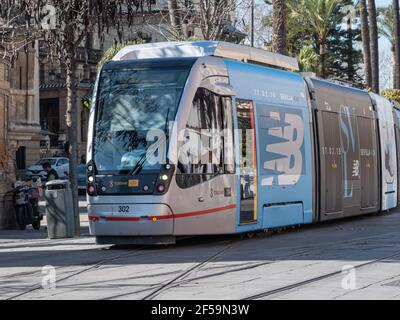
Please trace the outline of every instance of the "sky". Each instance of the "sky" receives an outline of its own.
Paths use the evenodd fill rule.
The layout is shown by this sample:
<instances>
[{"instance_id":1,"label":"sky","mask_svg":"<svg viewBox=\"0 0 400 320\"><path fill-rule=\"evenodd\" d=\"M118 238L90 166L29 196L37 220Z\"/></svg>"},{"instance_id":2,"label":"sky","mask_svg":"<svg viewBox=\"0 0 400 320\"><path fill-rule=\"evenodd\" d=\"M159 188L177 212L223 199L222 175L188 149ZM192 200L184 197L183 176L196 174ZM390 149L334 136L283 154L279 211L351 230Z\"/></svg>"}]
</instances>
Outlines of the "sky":
<instances>
[{"instance_id":1,"label":"sky","mask_svg":"<svg viewBox=\"0 0 400 320\"><path fill-rule=\"evenodd\" d=\"M376 0L376 6L380 7L381 6L386 6L390 4L391 4L392 0Z\"/></svg>"},{"instance_id":2,"label":"sky","mask_svg":"<svg viewBox=\"0 0 400 320\"><path fill-rule=\"evenodd\" d=\"M390 45L389 41L385 37L380 37L379 42L380 66L380 82L381 90L392 87L392 76L391 72L392 68ZM255 46L262 46L266 41L270 40L270 31L263 26L261 20L262 17L268 14L270 7L265 4L264 0L255 0ZM239 0L240 3L237 14L239 22L240 29L249 32L249 20L250 14L249 9L251 0ZM383 7L392 3L392 0L375 0L376 6L379 7ZM248 38L246 43L249 44Z\"/></svg>"},{"instance_id":3,"label":"sky","mask_svg":"<svg viewBox=\"0 0 400 320\"><path fill-rule=\"evenodd\" d=\"M390 51L390 43L386 38L382 37L381 37L379 41L380 60L381 70L380 82L381 90L385 89L390 88L392 84L391 75L391 63L389 64L385 62L391 54ZM379 7L383 7L388 5L392 3L392 0L376 0L376 6Z\"/></svg>"}]
</instances>

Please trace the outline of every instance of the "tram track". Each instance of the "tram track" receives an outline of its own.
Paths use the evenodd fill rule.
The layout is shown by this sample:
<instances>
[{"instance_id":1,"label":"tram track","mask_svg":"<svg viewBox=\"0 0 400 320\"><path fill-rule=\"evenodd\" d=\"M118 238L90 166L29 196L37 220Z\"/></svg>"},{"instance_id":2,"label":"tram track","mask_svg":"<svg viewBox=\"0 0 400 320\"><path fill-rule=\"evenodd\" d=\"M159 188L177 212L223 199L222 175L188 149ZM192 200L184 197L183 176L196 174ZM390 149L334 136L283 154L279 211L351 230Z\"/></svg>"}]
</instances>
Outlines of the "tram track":
<instances>
[{"instance_id":1,"label":"tram track","mask_svg":"<svg viewBox=\"0 0 400 320\"><path fill-rule=\"evenodd\" d=\"M152 299L162 293L164 293L168 290L194 281L207 279L220 276L231 273L250 270L256 268L281 262L291 258L299 257L307 255L314 251L324 250L336 246L341 243L347 246L352 245L352 243L369 239L373 239L386 236L392 234L398 234L395 232L391 232L372 236L361 237L339 241L334 241L326 243L322 246L314 247L302 250L302 251L287 255L283 255L275 258L275 260L265 261L252 264L247 264L226 270L224 270L187 279L193 272L199 270L200 263L202 268L206 263L203 261L192 267L170 280L166 284L158 285L155 290L154 287L142 289L109 297L103 298L104 299L113 299L120 298L152 290L157 293L156 295L148 294L140 299L145 300ZM291 248L304 248L304 246L288 247ZM207 258L207 263L215 259L216 257L212 259ZM249 241L257 240L253 238ZM395 255L400 255L399 253Z\"/></svg>"},{"instance_id":2,"label":"tram track","mask_svg":"<svg viewBox=\"0 0 400 320\"><path fill-rule=\"evenodd\" d=\"M109 262L128 257L133 256L137 256L154 253L154 250L149 250L145 252L140 251L143 249L148 248L147 246L142 246L138 248L133 252L130 252L118 255L91 263L90 262L90 266L67 275L61 278L57 278L57 284L58 284L71 278L82 274L98 268L105 264ZM28 289L21 292L5 299L6 300L12 300L28 294L38 290L42 289L42 286L38 284L35 284ZM14 278L20 276L27 276L37 274L38 270L30 271L22 272L15 274L8 275L1 278ZM69 268L69 266L62 267L56 268L56 273ZM76 265L77 267L82 266L87 264L87 263L79 265ZM162 247L160 250L164 250Z\"/></svg>"},{"instance_id":3,"label":"tram track","mask_svg":"<svg viewBox=\"0 0 400 320\"><path fill-rule=\"evenodd\" d=\"M196 264L170 280L166 283L149 288L142 289L125 293L104 298L103 299L109 300L126 297L132 295L154 290L140 299L145 300L149 300L153 299L162 293L164 293L168 290L195 281L207 279L237 272L245 271L268 265L279 263L291 258L300 257L311 253L314 251L324 250L336 246L340 243L343 243L349 245L354 242L361 241L368 239L373 239L379 237L383 237L390 234L395 234L395 232L389 232L391 233L377 235L373 236L361 237L349 240L345 240L337 242L331 242L327 245L305 249L301 251L292 254L279 256L273 260L265 261L252 264L246 264L238 267L207 274L187 279L194 271L197 271L205 265L224 253L227 250L222 250L214 256L209 257L201 262ZM291 247L292 248L304 248L304 246L298 247ZM252 239L249 241L256 240L257 239ZM400 255L399 251L396 255Z\"/></svg>"},{"instance_id":4,"label":"tram track","mask_svg":"<svg viewBox=\"0 0 400 320\"><path fill-rule=\"evenodd\" d=\"M282 256L280 260L266 261L258 263L250 264L247 263L241 266L234 268L204 275L186 279L191 273L198 270L202 267L207 263L211 262L214 259L209 259L206 263L204 261L186 270L181 274L168 281L166 284L158 285L155 290L154 287L139 290L108 297L102 299L109 300L125 297L131 295L149 291L152 290L154 291L141 298L141 300L150 300L170 289L195 281L207 279L224 275L236 272L245 271L249 270L263 266L278 263L284 261L283 257L284 258L291 258L301 256L309 253L320 248L311 249L289 255ZM153 296L153 292L157 293ZM201 264L200 268L197 266Z\"/></svg>"},{"instance_id":5,"label":"tram track","mask_svg":"<svg viewBox=\"0 0 400 320\"><path fill-rule=\"evenodd\" d=\"M170 280L142 298L140 299L143 300L151 300L156 297L160 294L165 291L178 280L182 280L188 276L194 271L200 269L208 263L212 261L223 254L230 249L236 244L241 243L237 241L232 241L232 243L225 248L222 249L210 256L206 259L199 263L195 264L186 270Z\"/></svg>"},{"instance_id":6,"label":"tram track","mask_svg":"<svg viewBox=\"0 0 400 320\"><path fill-rule=\"evenodd\" d=\"M135 255L135 256L142 255L137 253L142 251L139 251L145 247L138 247L134 252L130 252L113 256L105 259L102 259L92 263L87 267L67 275L61 278L57 278L57 285L61 282L69 279L73 277L89 271L98 268L107 263L123 258ZM42 285L36 284L24 291L12 296L5 299L6 300L12 300L28 294L38 290L42 289ZM69 268L69 266L62 267L56 268L56 272L62 270ZM24 273L24 275L36 274L39 271L35 271L31 273ZM148 254L150 252L142 252L142 254ZM83 266L83 264L76 266ZM18 275L11 275L11 277Z\"/></svg>"},{"instance_id":7,"label":"tram track","mask_svg":"<svg viewBox=\"0 0 400 320\"><path fill-rule=\"evenodd\" d=\"M336 276L342 274L342 270L338 270L328 273L315 277L295 283L285 286L263 292L240 299L243 300L254 300L270 296L276 295L276 294L288 292L294 289L296 289ZM376 263L399 256L400 256L400 251L393 254L389 255L363 263L353 266L354 269L358 269L375 264Z\"/></svg>"},{"instance_id":8,"label":"tram track","mask_svg":"<svg viewBox=\"0 0 400 320\"><path fill-rule=\"evenodd\" d=\"M139 299L144 300L151 300L153 299L163 292L169 289L169 287L175 283L180 280L181 281L191 274L193 272L200 269L208 263L212 261L223 254L230 249L236 244L243 243L238 239L234 240L230 240L228 245L222 249L221 249L204 259L200 262L194 264L187 268L183 271L179 272L180 271L174 272L179 274L166 282L167 283L158 284L149 288L147 288L135 291L131 291L126 293L110 296L103 298L105 300L110 300L115 299L134 294L139 293L152 291Z\"/></svg>"},{"instance_id":9,"label":"tram track","mask_svg":"<svg viewBox=\"0 0 400 320\"><path fill-rule=\"evenodd\" d=\"M146 300L153 299L168 290L194 281L220 276L230 273L244 271L272 264L281 262L290 258L302 256L309 254L314 251L327 249L333 246L337 246L342 243L346 246L350 245L355 242L387 236L393 234L398 234L395 232L343 240L329 242L321 246L307 248L307 246L290 246L283 249L299 249L302 251L291 254L279 256L273 260L265 261L252 264L247 263L241 266L240 265L234 268L190 278L187 278L194 272L199 270L209 263L213 261L230 249L235 244L247 243L247 241L257 241L257 238L253 238L246 241L242 241L238 239L232 240L228 246L222 249L203 260L191 266L187 269L183 271L171 272L174 273L180 273L165 283L154 285L152 287L121 294L104 298L105 299L114 299L144 292L149 292L141 299ZM82 264L76 266L90 265L85 268L69 274L64 277L57 279L57 284L86 272L96 269L109 262L131 256L137 256L152 253L154 253L154 250L143 252L139 251L145 246L137 248L134 252L125 253L93 262ZM6 299L8 300L18 298L42 288L41 285L34 285L28 289ZM37 274L37 270L30 272L28 271L9 275L1 278L14 278L20 276L27 276ZM57 273L70 267L69 266L56 268ZM331 277L333 274L329 274Z\"/></svg>"}]
</instances>

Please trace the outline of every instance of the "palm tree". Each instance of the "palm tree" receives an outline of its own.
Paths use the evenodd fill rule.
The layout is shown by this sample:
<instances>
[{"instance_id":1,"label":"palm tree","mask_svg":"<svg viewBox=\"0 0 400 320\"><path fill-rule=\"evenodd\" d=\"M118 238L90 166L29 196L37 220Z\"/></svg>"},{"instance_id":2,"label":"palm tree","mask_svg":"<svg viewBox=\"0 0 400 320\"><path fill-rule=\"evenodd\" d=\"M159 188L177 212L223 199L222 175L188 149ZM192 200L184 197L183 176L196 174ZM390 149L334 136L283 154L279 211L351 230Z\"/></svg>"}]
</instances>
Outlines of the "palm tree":
<instances>
[{"instance_id":1,"label":"palm tree","mask_svg":"<svg viewBox=\"0 0 400 320\"><path fill-rule=\"evenodd\" d=\"M326 77L326 50L327 38L330 31L338 22L333 14L336 6L340 4L340 0L299 0L301 1L288 3L293 14L304 18L304 22L309 24L310 27L317 37L317 42L319 49L320 58L319 69L319 75L322 79Z\"/></svg>"},{"instance_id":2,"label":"palm tree","mask_svg":"<svg viewBox=\"0 0 400 320\"><path fill-rule=\"evenodd\" d=\"M377 15L376 9L375 0L368 0L368 11L370 27L370 37L371 59L372 81L372 89L375 93L379 93L379 55L378 38Z\"/></svg>"},{"instance_id":3,"label":"palm tree","mask_svg":"<svg viewBox=\"0 0 400 320\"><path fill-rule=\"evenodd\" d=\"M400 89L400 25L399 4L399 0L394 0L392 1L393 5L393 13L394 41L394 67L393 88L396 89Z\"/></svg>"},{"instance_id":4,"label":"palm tree","mask_svg":"<svg viewBox=\"0 0 400 320\"><path fill-rule=\"evenodd\" d=\"M286 5L285 0L272 0L273 13L272 34L272 51L278 53L283 54L287 54L286 23Z\"/></svg>"},{"instance_id":5,"label":"palm tree","mask_svg":"<svg viewBox=\"0 0 400 320\"><path fill-rule=\"evenodd\" d=\"M390 4L389 6L378 9L379 16L378 17L378 30L379 34L387 38L391 45L392 58L393 64L392 70L393 82L394 86L396 86L398 79L396 68L395 43L394 21L393 8Z\"/></svg>"},{"instance_id":6,"label":"palm tree","mask_svg":"<svg viewBox=\"0 0 400 320\"><path fill-rule=\"evenodd\" d=\"M368 16L367 5L366 0L360 0L360 9L361 27L361 31L363 51L364 62L365 76L365 81L366 87L371 88L372 86L371 65L371 61L370 38L369 33Z\"/></svg>"},{"instance_id":7,"label":"palm tree","mask_svg":"<svg viewBox=\"0 0 400 320\"><path fill-rule=\"evenodd\" d=\"M297 59L299 63L299 67L301 72L311 72L316 73L316 72L318 68L319 60L319 56L312 47L306 47L302 48L297 56Z\"/></svg>"}]
</instances>

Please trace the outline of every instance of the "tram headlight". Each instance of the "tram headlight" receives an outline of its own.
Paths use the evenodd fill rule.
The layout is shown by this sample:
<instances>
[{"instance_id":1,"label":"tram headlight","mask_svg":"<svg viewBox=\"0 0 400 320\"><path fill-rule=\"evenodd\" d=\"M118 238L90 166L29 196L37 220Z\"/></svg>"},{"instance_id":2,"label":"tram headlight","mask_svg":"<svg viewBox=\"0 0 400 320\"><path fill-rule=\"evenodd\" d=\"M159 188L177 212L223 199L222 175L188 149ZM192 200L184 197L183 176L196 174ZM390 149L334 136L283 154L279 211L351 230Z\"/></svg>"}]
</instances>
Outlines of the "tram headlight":
<instances>
[{"instance_id":1,"label":"tram headlight","mask_svg":"<svg viewBox=\"0 0 400 320\"><path fill-rule=\"evenodd\" d=\"M94 181L94 177L92 176L88 176L88 181L89 183L93 183Z\"/></svg>"},{"instance_id":2,"label":"tram headlight","mask_svg":"<svg viewBox=\"0 0 400 320\"><path fill-rule=\"evenodd\" d=\"M168 179L168 175L165 174L160 177L162 181L167 181Z\"/></svg>"}]
</instances>

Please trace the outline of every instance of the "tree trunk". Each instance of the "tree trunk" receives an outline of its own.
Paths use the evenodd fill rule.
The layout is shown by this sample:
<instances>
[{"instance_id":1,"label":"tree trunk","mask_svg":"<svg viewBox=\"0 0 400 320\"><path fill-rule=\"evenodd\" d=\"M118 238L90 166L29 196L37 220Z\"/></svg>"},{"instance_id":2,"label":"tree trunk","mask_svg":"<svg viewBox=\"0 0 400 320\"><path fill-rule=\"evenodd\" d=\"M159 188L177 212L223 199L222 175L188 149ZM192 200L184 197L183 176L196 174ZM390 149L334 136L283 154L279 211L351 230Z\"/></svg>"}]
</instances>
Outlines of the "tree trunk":
<instances>
[{"instance_id":1,"label":"tree trunk","mask_svg":"<svg viewBox=\"0 0 400 320\"><path fill-rule=\"evenodd\" d=\"M395 45L393 42L391 45L391 52L392 58L391 56L392 62L392 74L393 84L393 88L396 89L396 81L398 81L397 71L396 64L396 58Z\"/></svg>"},{"instance_id":2,"label":"tree trunk","mask_svg":"<svg viewBox=\"0 0 400 320\"><path fill-rule=\"evenodd\" d=\"M352 26L351 19L347 19L347 28L348 40L347 38L348 44L348 50L347 63L347 75L348 81L353 82L354 82L355 74L354 62L353 55L353 31Z\"/></svg>"},{"instance_id":3,"label":"tree trunk","mask_svg":"<svg viewBox=\"0 0 400 320\"><path fill-rule=\"evenodd\" d=\"M394 36L394 61L393 70L394 68L393 87L395 89L400 89L400 23L399 4L399 0L393 0L393 6Z\"/></svg>"},{"instance_id":4,"label":"tree trunk","mask_svg":"<svg viewBox=\"0 0 400 320\"><path fill-rule=\"evenodd\" d=\"M365 76L365 84L367 88L372 88L372 78L371 61L370 38L369 33L368 16L366 0L360 0L360 6L361 28L362 41L363 51L364 68Z\"/></svg>"},{"instance_id":5,"label":"tree trunk","mask_svg":"<svg viewBox=\"0 0 400 320\"><path fill-rule=\"evenodd\" d=\"M66 117L67 133L69 144L69 177L71 185L73 200L73 206L75 221L75 235L80 236L80 222L78 196L77 175L77 109L76 86L76 65L74 48L72 44L68 50L66 61L66 68L67 76L66 80L67 90L67 104Z\"/></svg>"},{"instance_id":6,"label":"tree trunk","mask_svg":"<svg viewBox=\"0 0 400 320\"><path fill-rule=\"evenodd\" d=\"M287 54L286 26L286 5L285 0L272 0L273 12L273 16L272 47L272 51L278 53L283 54Z\"/></svg>"},{"instance_id":7,"label":"tree trunk","mask_svg":"<svg viewBox=\"0 0 400 320\"><path fill-rule=\"evenodd\" d=\"M324 79L326 78L326 70L325 66L326 62L326 39L324 38L320 39L319 38L318 44L319 42L320 55L320 59L319 76Z\"/></svg>"},{"instance_id":8,"label":"tree trunk","mask_svg":"<svg viewBox=\"0 0 400 320\"><path fill-rule=\"evenodd\" d=\"M377 18L375 0L368 0L368 11L370 26L370 37L371 59L372 83L372 89L375 93L379 93L379 56L378 37Z\"/></svg>"},{"instance_id":9,"label":"tree trunk","mask_svg":"<svg viewBox=\"0 0 400 320\"><path fill-rule=\"evenodd\" d=\"M175 37L180 38L183 34L182 30L182 26L178 5L177 0L168 0L168 9L169 13L170 21L174 34Z\"/></svg>"}]
</instances>

